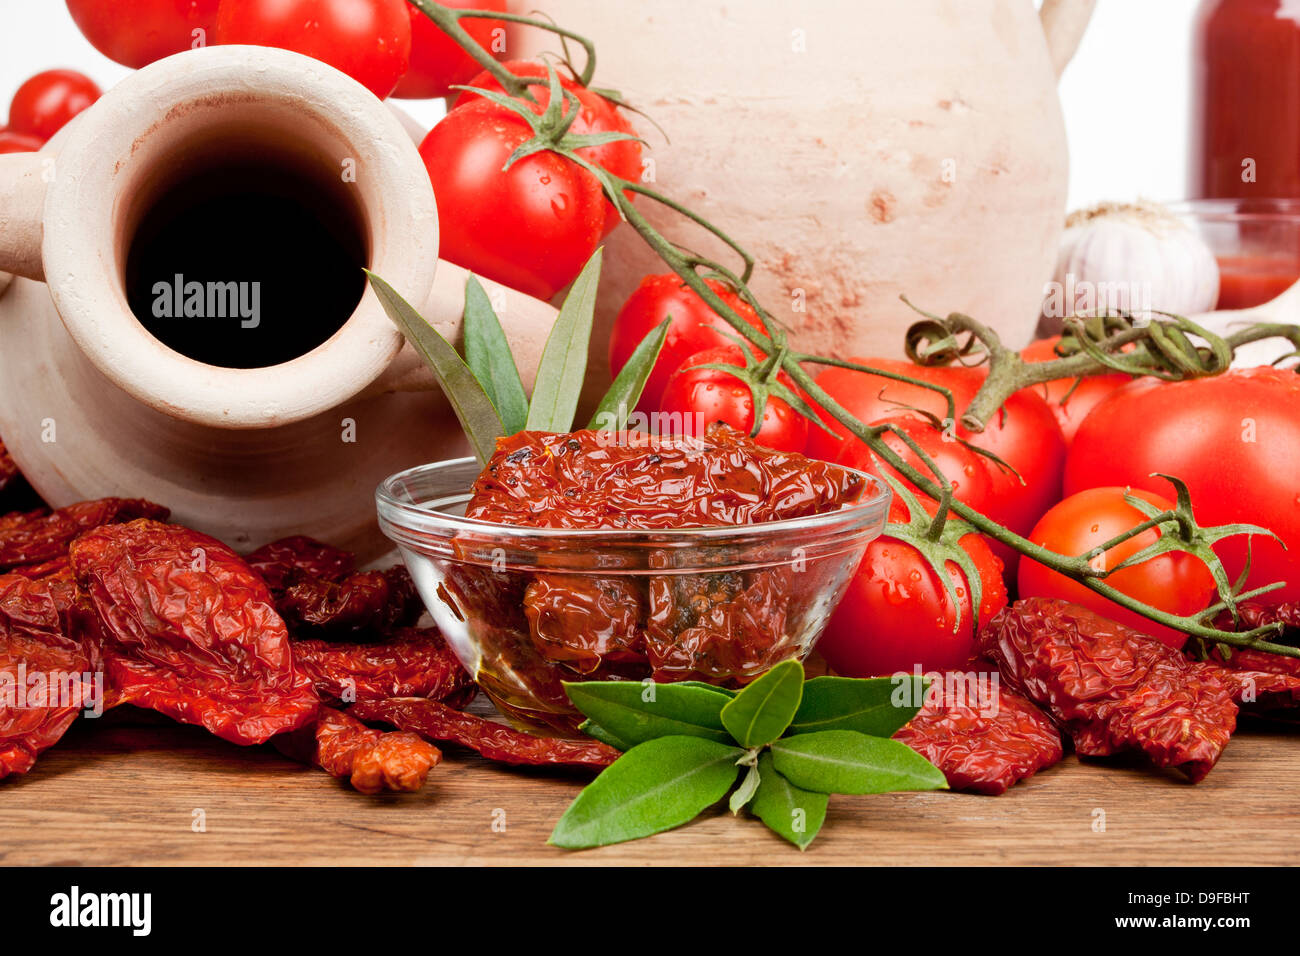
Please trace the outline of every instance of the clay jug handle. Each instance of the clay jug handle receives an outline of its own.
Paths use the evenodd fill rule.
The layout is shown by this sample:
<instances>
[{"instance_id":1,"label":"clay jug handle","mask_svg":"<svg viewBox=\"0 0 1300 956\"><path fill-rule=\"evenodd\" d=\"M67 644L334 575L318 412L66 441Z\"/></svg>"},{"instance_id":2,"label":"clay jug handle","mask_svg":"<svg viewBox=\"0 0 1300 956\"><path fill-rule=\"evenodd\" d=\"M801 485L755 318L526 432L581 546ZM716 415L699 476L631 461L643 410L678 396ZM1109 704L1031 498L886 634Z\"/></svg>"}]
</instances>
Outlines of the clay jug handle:
<instances>
[{"instance_id":1,"label":"clay jug handle","mask_svg":"<svg viewBox=\"0 0 1300 956\"><path fill-rule=\"evenodd\" d=\"M46 188L45 169L53 160L47 153L14 153L0 155L0 273L10 273L39 281L44 279L41 248L43 237L43 212Z\"/></svg>"},{"instance_id":2,"label":"clay jug handle","mask_svg":"<svg viewBox=\"0 0 1300 956\"><path fill-rule=\"evenodd\" d=\"M1040 20L1045 34L1049 54L1055 74L1059 78L1076 51L1094 10L1096 0L1043 0L1040 12Z\"/></svg>"},{"instance_id":3,"label":"clay jug handle","mask_svg":"<svg viewBox=\"0 0 1300 956\"><path fill-rule=\"evenodd\" d=\"M547 303L505 286L479 277L500 319L520 372L524 387L531 393L538 364L548 336L558 311ZM461 267L440 259L430 296L419 308L420 313L448 340L460 347L465 284L470 272ZM400 391L422 391L436 388L436 382L431 372L408 342L387 371L364 394Z\"/></svg>"}]
</instances>

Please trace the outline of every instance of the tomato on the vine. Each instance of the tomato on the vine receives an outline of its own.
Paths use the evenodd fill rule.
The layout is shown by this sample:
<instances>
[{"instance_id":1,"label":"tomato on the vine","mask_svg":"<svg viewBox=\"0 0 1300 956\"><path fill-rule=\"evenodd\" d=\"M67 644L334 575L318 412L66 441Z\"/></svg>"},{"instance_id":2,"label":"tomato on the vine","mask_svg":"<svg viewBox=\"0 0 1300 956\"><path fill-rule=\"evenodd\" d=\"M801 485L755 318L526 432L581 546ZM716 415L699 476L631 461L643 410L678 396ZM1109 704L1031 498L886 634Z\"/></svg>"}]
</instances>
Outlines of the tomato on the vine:
<instances>
[{"instance_id":1,"label":"tomato on the vine","mask_svg":"<svg viewBox=\"0 0 1300 956\"><path fill-rule=\"evenodd\" d=\"M558 76L562 88L575 96L579 103L579 112L568 132L575 135L614 133L635 135L635 131L615 103L583 86L560 70ZM637 182L641 172L642 154L641 143L633 138L580 148L575 152L585 160L626 181ZM529 90L536 102L520 100L540 115L550 103L547 64L535 61L508 61L502 65L515 76L536 77L539 82L529 84ZM497 80L486 70L471 78L467 86L499 93L504 92ZM604 231L606 235L623 220L616 207L607 200ZM457 100L457 104L471 101L476 95L471 91L464 91ZM630 199L633 194L629 191L624 192Z\"/></svg>"},{"instance_id":2,"label":"tomato on the vine","mask_svg":"<svg viewBox=\"0 0 1300 956\"><path fill-rule=\"evenodd\" d=\"M411 46L411 23L404 0L221 0L216 19L215 42L222 44L251 44L285 49L319 59L354 78L381 99L389 95L409 66Z\"/></svg>"},{"instance_id":3,"label":"tomato on the vine","mask_svg":"<svg viewBox=\"0 0 1300 956\"><path fill-rule=\"evenodd\" d=\"M391 94L396 98L423 99L450 95L452 86L464 83L482 68L476 61L416 7L408 4L411 32L410 67ZM490 53L494 53L496 31L504 28L504 21L475 17L464 17L458 23L477 43ZM507 12L506 0L441 0L442 5L452 8L499 12Z\"/></svg>"},{"instance_id":4,"label":"tomato on the vine","mask_svg":"<svg viewBox=\"0 0 1300 956\"><path fill-rule=\"evenodd\" d=\"M750 387L728 371L699 367L707 363L746 368L744 352L739 346L729 345L700 352L688 358L669 379L659 404L660 411L671 416L680 416L684 424L693 421L686 416L700 415L703 427L720 420L749 435L754 425L754 403ZM760 445L780 451L802 452L807 438L808 420L782 399L770 395L765 404L761 425L753 440ZM783 372L778 380L793 391L793 382ZM689 433L702 435L704 430L688 427Z\"/></svg>"},{"instance_id":5,"label":"tomato on the vine","mask_svg":"<svg viewBox=\"0 0 1300 956\"><path fill-rule=\"evenodd\" d=\"M480 98L456 106L430 132L419 147L436 195L440 227L440 255L482 276L543 299L549 299L576 277L598 246L605 218L603 194L596 178L570 160L548 150L534 153L503 169L515 149L535 136L530 124L512 111Z\"/></svg>"},{"instance_id":6,"label":"tomato on the vine","mask_svg":"<svg viewBox=\"0 0 1300 956\"><path fill-rule=\"evenodd\" d=\"M1072 441L1080 425L1094 407L1112 392L1132 380L1128 375L1116 372L1085 377L1077 380L1068 378L1049 381L1041 386L1044 396L1060 427L1067 445ZM1052 361L1058 358L1054 350L1061 339L1060 335L1035 341L1021 351L1021 357L1028 362Z\"/></svg>"},{"instance_id":7,"label":"tomato on the vine","mask_svg":"<svg viewBox=\"0 0 1300 956\"><path fill-rule=\"evenodd\" d=\"M1056 419L1043 397L1030 388L1011 395L1002 409L991 418L983 432L975 433L956 425L952 434L990 452L1013 469L1015 474L994 465L995 496L986 514L1018 533L1024 534L1045 510L1059 499L1066 446ZM933 390L854 370L829 366L817 376L816 383L849 412L865 424L909 413L909 406L942 418L947 410L944 398ZM863 357L852 361L945 387L953 393L958 416L976 395L986 376L984 370L962 367L921 367L907 361ZM838 462L857 443L845 427L822 414L841 438L837 439L818 428L810 432L808 455Z\"/></svg>"},{"instance_id":8,"label":"tomato on the vine","mask_svg":"<svg viewBox=\"0 0 1300 956\"><path fill-rule=\"evenodd\" d=\"M816 647L836 673L851 677L867 677L914 671L942 671L966 668L978 652L969 585L964 572L951 560L944 564L961 603L959 626L956 622L957 611L934 567L910 544L889 536L885 535L871 542L855 575ZM979 576L981 595L978 623L982 628L1007 602L1001 563L982 536L972 533L960 537L958 544L971 559ZM891 507L890 521L906 521L908 508L896 497ZM927 512L933 514L936 506L926 498L921 501Z\"/></svg>"},{"instance_id":9,"label":"tomato on the vine","mask_svg":"<svg viewBox=\"0 0 1300 956\"><path fill-rule=\"evenodd\" d=\"M1124 500L1126 492L1162 510L1173 508L1171 500L1150 491L1120 487L1096 487L1073 494L1050 509L1030 532L1030 541L1066 556L1083 556L1148 519L1145 514ZM1183 552L1169 552L1109 574L1103 581L1122 593L1165 612L1182 616L1193 615L1209 606L1216 593L1213 577L1203 561ZM1150 620L1099 595L1086 586L1025 556L1019 563L1018 580L1019 596L1056 598L1079 604L1180 649L1187 639L1183 633ZM1152 528L1088 560L1098 571L1112 568L1160 539L1160 531Z\"/></svg>"},{"instance_id":10,"label":"tomato on the vine","mask_svg":"<svg viewBox=\"0 0 1300 956\"><path fill-rule=\"evenodd\" d=\"M42 141L32 136L6 129L0 129L0 154L38 151L44 145Z\"/></svg>"},{"instance_id":11,"label":"tomato on the vine","mask_svg":"<svg viewBox=\"0 0 1300 956\"><path fill-rule=\"evenodd\" d=\"M99 87L88 76L73 70L55 69L39 73L31 77L20 86L9 105L8 131L29 136L43 142L49 139L71 119L94 103L101 94Z\"/></svg>"},{"instance_id":12,"label":"tomato on the vine","mask_svg":"<svg viewBox=\"0 0 1300 956\"><path fill-rule=\"evenodd\" d=\"M206 45L214 29L219 0L130 0L129 4L116 0L67 0L67 6L77 26L89 42L102 54L118 63L133 68L141 68L161 58L198 46Z\"/></svg>"},{"instance_id":13,"label":"tomato on the vine","mask_svg":"<svg viewBox=\"0 0 1300 956\"><path fill-rule=\"evenodd\" d=\"M1070 449L1064 480L1067 493L1099 485L1128 485L1162 491L1169 485L1154 472L1177 476L1187 484L1198 521L1204 525L1247 523L1263 526L1279 536L1286 548L1264 535L1251 536L1249 589L1283 581L1287 586L1255 599L1268 604L1300 600L1300 375L1291 370L1261 367L1231 370L1219 376L1167 383L1142 378L1117 390L1096 406L1081 426ZM1214 546L1233 582L1247 566L1247 537L1234 535Z\"/></svg>"},{"instance_id":14,"label":"tomato on the vine","mask_svg":"<svg viewBox=\"0 0 1300 956\"><path fill-rule=\"evenodd\" d=\"M622 370L641 341L667 318L671 322L659 357L646 382L638 407L642 411L656 410L670 376L695 352L735 343L732 337L740 335L675 273L647 275L623 305L613 324L609 346L609 364L614 375ZM764 325L757 313L725 281L707 278L706 283L715 293L753 327L762 331Z\"/></svg>"}]
</instances>

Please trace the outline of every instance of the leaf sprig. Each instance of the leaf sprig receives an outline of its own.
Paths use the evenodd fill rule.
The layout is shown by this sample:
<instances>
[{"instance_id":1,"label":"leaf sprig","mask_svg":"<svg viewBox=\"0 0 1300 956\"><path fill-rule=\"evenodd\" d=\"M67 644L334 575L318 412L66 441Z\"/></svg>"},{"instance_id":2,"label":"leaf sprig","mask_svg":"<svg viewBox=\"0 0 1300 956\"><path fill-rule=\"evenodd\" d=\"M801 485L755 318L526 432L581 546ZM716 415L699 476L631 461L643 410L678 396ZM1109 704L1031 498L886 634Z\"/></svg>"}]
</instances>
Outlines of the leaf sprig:
<instances>
[{"instance_id":1,"label":"leaf sprig","mask_svg":"<svg viewBox=\"0 0 1300 956\"><path fill-rule=\"evenodd\" d=\"M857 679L823 676L806 681L802 665L794 659L777 665L737 693L697 682L670 683L607 681L565 683L569 699L586 717L584 732L625 752L577 796L555 827L549 842L568 849L587 848L641 838L685 824L728 794L733 815L745 807L775 832L803 850L812 842L824 822L830 793L863 794L948 788L942 773L914 750L890 737L917 714L925 695L926 683L921 677Z\"/></svg>"}]
</instances>

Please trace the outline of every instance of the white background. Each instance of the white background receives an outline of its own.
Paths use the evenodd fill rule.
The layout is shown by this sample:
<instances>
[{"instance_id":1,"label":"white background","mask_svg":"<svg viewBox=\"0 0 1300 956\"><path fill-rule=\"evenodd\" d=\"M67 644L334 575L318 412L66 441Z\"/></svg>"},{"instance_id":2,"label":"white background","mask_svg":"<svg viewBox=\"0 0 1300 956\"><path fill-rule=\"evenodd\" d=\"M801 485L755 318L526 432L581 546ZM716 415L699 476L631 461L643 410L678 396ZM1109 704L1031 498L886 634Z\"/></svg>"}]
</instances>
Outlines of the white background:
<instances>
[{"instance_id":1,"label":"white background","mask_svg":"<svg viewBox=\"0 0 1300 956\"><path fill-rule=\"evenodd\" d=\"M1199 0L1101 0L1079 51L1062 80L1061 93L1070 144L1071 177L1069 201L1070 208L1103 200L1127 200L1141 196L1160 200L1184 198L1186 183L1191 23ZM80 69L106 89L128 71L100 55L80 35L61 0L0 0L0 111L5 111L15 89L31 74L57 66ZM402 105L430 126L441 113L441 103L403 101Z\"/></svg>"}]
</instances>

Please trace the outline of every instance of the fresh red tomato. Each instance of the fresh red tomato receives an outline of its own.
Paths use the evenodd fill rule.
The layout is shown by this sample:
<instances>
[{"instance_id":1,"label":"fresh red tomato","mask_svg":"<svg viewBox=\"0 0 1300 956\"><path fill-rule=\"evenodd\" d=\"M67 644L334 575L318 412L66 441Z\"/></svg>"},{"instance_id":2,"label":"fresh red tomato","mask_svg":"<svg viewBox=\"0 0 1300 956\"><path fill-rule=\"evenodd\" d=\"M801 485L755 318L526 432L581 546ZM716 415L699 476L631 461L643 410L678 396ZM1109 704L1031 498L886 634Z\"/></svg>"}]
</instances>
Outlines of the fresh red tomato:
<instances>
[{"instance_id":1,"label":"fresh red tomato","mask_svg":"<svg viewBox=\"0 0 1300 956\"><path fill-rule=\"evenodd\" d=\"M0 129L0 154L38 151L44 145L42 141L34 137L7 129Z\"/></svg>"},{"instance_id":2,"label":"fresh red tomato","mask_svg":"<svg viewBox=\"0 0 1300 956\"><path fill-rule=\"evenodd\" d=\"M996 483L992 471L994 465L987 459L960 442L949 439L929 421L914 415L899 415L888 420L914 441L930 458L952 485L954 497L976 509L986 513L995 506ZM900 474L879 460L865 443L853 442L841 457L841 463L874 474L888 473L890 477L902 482L919 495L925 495ZM924 474L931 473L920 457L899 435L891 432L882 436L885 443L909 464Z\"/></svg>"},{"instance_id":3,"label":"fresh red tomato","mask_svg":"<svg viewBox=\"0 0 1300 956\"><path fill-rule=\"evenodd\" d=\"M15 94L10 105L8 127L10 131L33 137L44 143L72 118L95 102L101 94L99 87L88 77L76 70L56 69L38 73L24 82Z\"/></svg>"},{"instance_id":4,"label":"fresh red tomato","mask_svg":"<svg viewBox=\"0 0 1300 956\"><path fill-rule=\"evenodd\" d=\"M1023 535L1059 497L1066 444L1053 414L1042 396L1029 389L1014 394L980 434L956 426L953 434L994 454L1018 473L1014 474L994 465L995 495L985 514ZM941 417L947 412L944 397L928 389L848 369L828 367L817 376L817 384L861 421L869 423L906 414L908 405ZM924 368L905 361L862 357L853 361L946 387L954 394L958 416L974 397L984 379L984 370L961 367ZM808 455L838 462L856 442L845 427L823 415L842 438L837 440L816 427L809 433Z\"/></svg>"},{"instance_id":5,"label":"fresh red tomato","mask_svg":"<svg viewBox=\"0 0 1300 956\"><path fill-rule=\"evenodd\" d=\"M1071 495L1049 510L1030 533L1029 539L1062 555L1081 556L1141 523L1147 516L1125 501L1126 487L1096 487ZM1159 610L1184 616L1194 614L1208 607L1217 591L1208 568L1197 557L1174 551L1112 573L1105 580L1110 586ZM1181 649L1187 635L1153 622L1097 594L1080 583L1026 557L1020 561L1018 576L1019 596L1056 598L1076 603ZM1089 561L1098 570L1110 569L1161 538L1158 529L1149 529ZM1170 500L1152 492L1136 489L1131 494L1163 510L1174 506Z\"/></svg>"},{"instance_id":6,"label":"fresh red tomato","mask_svg":"<svg viewBox=\"0 0 1300 956\"><path fill-rule=\"evenodd\" d=\"M669 379L660 402L660 411L674 416L679 415L686 424L693 420L685 416L699 415L704 426L720 420L749 435L754 424L754 405L750 388L738 378L724 371L697 367L706 363L724 364L744 368L746 364L743 351L739 346L731 345L699 352L690 357ZM769 396L765 405L761 427L753 439L759 444L779 451L802 452L807 438L808 420L782 399ZM794 384L783 372L778 379L793 391ZM687 425L686 431L695 435L703 431Z\"/></svg>"},{"instance_id":7,"label":"fresh red tomato","mask_svg":"<svg viewBox=\"0 0 1300 956\"><path fill-rule=\"evenodd\" d=\"M214 28L219 0L128 0L67 0L67 6L77 26L86 38L98 51L116 62L132 68L140 68L164 57L207 43Z\"/></svg>"},{"instance_id":8,"label":"fresh red tomato","mask_svg":"<svg viewBox=\"0 0 1300 956\"><path fill-rule=\"evenodd\" d=\"M1065 483L1067 493L1101 485L1129 485L1167 492L1168 483L1152 474L1158 472L1175 476L1187 483L1198 521L1207 526L1242 522L1260 525L1280 536L1288 551L1269 538L1255 535L1250 541L1251 571L1247 586L1251 588L1285 580L1287 586L1258 599L1269 604L1300 600L1300 375L1293 371L1262 367L1232 370L1220 376L1173 383L1144 379L1123 386L1097 405L1078 430L1067 461ZM1226 539L1215 546L1233 582L1246 566L1247 538L1239 536Z\"/></svg>"},{"instance_id":9,"label":"fresh red tomato","mask_svg":"<svg viewBox=\"0 0 1300 956\"><path fill-rule=\"evenodd\" d=\"M445 96L453 93L450 86L464 84L482 68L478 63L413 5L408 5L411 30L411 49L409 69L399 82L392 95L399 98L420 99ZM490 53L500 52L493 49L494 31L504 27L504 21L474 17L460 19L460 25L481 46ZM500 12L506 12L506 0L441 0L442 5L453 8Z\"/></svg>"},{"instance_id":10,"label":"fresh red tomato","mask_svg":"<svg viewBox=\"0 0 1300 956\"><path fill-rule=\"evenodd\" d=\"M852 677L882 676L900 672L953 670L966 668L978 654L969 587L964 573L956 563L948 560L945 567L961 603L961 624L955 627L956 610L935 570L913 545L884 535L869 544L861 564L816 647L835 672ZM984 626L1008 602L1000 563L982 536L967 533L958 544L971 557L982 585L978 626ZM891 521L906 521L906 507L896 498L891 507ZM935 505L927 499L922 503L932 515Z\"/></svg>"},{"instance_id":11,"label":"fresh red tomato","mask_svg":"<svg viewBox=\"0 0 1300 956\"><path fill-rule=\"evenodd\" d=\"M638 409L649 412L657 409L669 376L696 352L735 343L729 336L740 335L674 273L646 276L621 308L611 330L609 358L611 369L615 375L623 368L639 343L665 319L671 320L661 353L644 387ZM757 313L722 280L708 279L707 285L743 318L760 331L764 327Z\"/></svg>"},{"instance_id":12,"label":"fresh red tomato","mask_svg":"<svg viewBox=\"0 0 1300 956\"><path fill-rule=\"evenodd\" d=\"M222 44L248 44L281 48L316 58L351 76L382 99L390 94L409 66L411 46L411 25L404 0L221 0L216 19L215 42Z\"/></svg>"},{"instance_id":13,"label":"fresh red tomato","mask_svg":"<svg viewBox=\"0 0 1300 956\"><path fill-rule=\"evenodd\" d=\"M534 135L525 119L487 100L479 99L456 106L432 129L419 148L436 194L440 225L440 254L446 259L485 277L547 300L575 278L597 247L605 219L602 193L594 176L550 150L535 153L502 170L514 150Z\"/></svg>"},{"instance_id":14,"label":"fresh red tomato","mask_svg":"<svg viewBox=\"0 0 1300 956\"><path fill-rule=\"evenodd\" d=\"M1099 402L1116 389L1132 381L1130 377L1122 373L1114 373L1086 377L1080 380L1066 378L1051 381L1042 386L1045 399L1056 417L1067 445L1072 441L1082 421ZM1020 353L1024 360L1030 362L1050 361L1058 357L1054 350L1062 337L1058 336L1033 342Z\"/></svg>"},{"instance_id":15,"label":"fresh red tomato","mask_svg":"<svg viewBox=\"0 0 1300 956\"><path fill-rule=\"evenodd\" d=\"M613 102L581 85L562 71L559 75L562 88L575 95L580 105L579 113L569 131L576 135L611 133L636 135L631 125ZM627 181L636 182L640 176L642 158L641 143L635 140L619 140L597 146L585 147L577 151L584 159ZM534 61L509 61L503 64L514 76L537 77L541 82L529 86L536 102L529 105L540 115L550 103L547 65ZM469 81L468 86L503 93L502 87L490 73L483 71ZM607 201L604 234L608 234L623 220L613 204ZM467 91L458 98L457 103L470 101L476 95Z\"/></svg>"}]
</instances>

